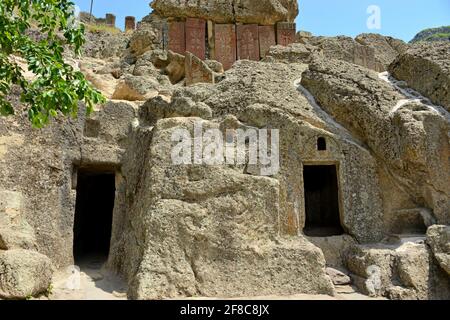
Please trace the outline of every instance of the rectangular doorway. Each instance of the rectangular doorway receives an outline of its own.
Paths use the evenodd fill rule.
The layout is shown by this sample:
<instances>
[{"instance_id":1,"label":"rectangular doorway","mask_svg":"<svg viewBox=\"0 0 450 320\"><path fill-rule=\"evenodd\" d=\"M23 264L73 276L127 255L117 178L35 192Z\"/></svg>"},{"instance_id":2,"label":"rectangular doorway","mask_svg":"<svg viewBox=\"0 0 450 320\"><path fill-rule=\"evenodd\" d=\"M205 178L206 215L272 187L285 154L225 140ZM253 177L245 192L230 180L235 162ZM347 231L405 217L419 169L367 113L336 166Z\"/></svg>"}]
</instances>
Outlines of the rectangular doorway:
<instances>
[{"instance_id":1,"label":"rectangular doorway","mask_svg":"<svg viewBox=\"0 0 450 320\"><path fill-rule=\"evenodd\" d=\"M339 235L344 233L341 223L340 217L339 194L337 175L337 169L336 165L304 165L303 175L304 183L305 209L306 218L305 223L304 234L313 237L323 237Z\"/></svg>"},{"instance_id":2,"label":"rectangular doorway","mask_svg":"<svg viewBox=\"0 0 450 320\"><path fill-rule=\"evenodd\" d=\"M96 259L102 261L106 261L109 254L112 224L112 216L114 207L115 193L115 174L108 172L99 172L88 170L78 169L77 176L77 189L76 204L74 226L74 257L77 264L89 259Z\"/></svg>"}]
</instances>

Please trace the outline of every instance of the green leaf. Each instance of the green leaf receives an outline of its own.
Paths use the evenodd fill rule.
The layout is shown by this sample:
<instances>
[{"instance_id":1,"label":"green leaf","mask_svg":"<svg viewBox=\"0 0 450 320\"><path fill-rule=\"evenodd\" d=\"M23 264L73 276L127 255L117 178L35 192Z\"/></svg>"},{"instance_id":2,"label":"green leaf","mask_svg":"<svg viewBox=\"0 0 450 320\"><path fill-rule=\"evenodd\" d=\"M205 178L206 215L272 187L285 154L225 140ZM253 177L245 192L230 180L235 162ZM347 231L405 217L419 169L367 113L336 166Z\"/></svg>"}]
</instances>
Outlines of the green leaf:
<instances>
[{"instance_id":1,"label":"green leaf","mask_svg":"<svg viewBox=\"0 0 450 320\"><path fill-rule=\"evenodd\" d=\"M14 110L11 104L11 103L8 102L3 100L2 102L0 99L0 115L5 116L13 115L14 114Z\"/></svg>"}]
</instances>

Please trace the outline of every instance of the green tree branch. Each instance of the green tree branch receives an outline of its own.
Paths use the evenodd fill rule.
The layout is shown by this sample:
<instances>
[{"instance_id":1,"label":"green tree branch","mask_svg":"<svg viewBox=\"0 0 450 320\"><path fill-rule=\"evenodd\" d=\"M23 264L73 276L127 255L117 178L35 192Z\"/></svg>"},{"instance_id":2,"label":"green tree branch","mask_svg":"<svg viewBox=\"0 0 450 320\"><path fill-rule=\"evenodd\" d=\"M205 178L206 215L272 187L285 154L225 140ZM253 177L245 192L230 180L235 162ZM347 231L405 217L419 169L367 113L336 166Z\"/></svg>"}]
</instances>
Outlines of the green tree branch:
<instances>
[{"instance_id":1,"label":"green tree branch","mask_svg":"<svg viewBox=\"0 0 450 320\"><path fill-rule=\"evenodd\" d=\"M29 118L34 127L40 128L46 125L52 117L56 117L60 113L66 116L76 116L78 112L78 104L81 100L86 104L88 113L92 112L94 104L105 103L105 98L85 78L83 74L65 62L63 56L64 48L68 48L78 56L85 41L84 34L84 25L75 26L74 5L70 0L0 0L0 115L10 115L15 113L11 103L6 99L13 85L18 85L22 88L21 101L29 106L28 113ZM19 56L27 62L29 70L36 76L32 81L28 81L24 78L22 70L14 60L13 56ZM26 33L33 26L44 37L39 40L34 40Z\"/></svg>"}]
</instances>

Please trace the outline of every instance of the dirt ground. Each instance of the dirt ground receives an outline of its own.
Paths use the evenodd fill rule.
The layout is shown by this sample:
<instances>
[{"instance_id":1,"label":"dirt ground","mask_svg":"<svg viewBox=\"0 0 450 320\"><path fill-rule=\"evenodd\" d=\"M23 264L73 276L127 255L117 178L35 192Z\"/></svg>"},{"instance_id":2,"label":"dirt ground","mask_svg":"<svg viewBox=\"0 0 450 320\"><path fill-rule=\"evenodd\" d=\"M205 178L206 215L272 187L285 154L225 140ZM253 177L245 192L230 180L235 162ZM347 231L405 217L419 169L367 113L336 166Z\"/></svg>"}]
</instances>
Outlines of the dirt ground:
<instances>
[{"instance_id":1,"label":"dirt ground","mask_svg":"<svg viewBox=\"0 0 450 320\"><path fill-rule=\"evenodd\" d=\"M126 293L127 287L125 282L117 276L109 272L102 268L102 262L93 260L80 264L80 270L74 273L72 269L63 270L56 274L54 280L54 286L51 294L47 299L54 300L127 300ZM269 296L232 298L231 300L374 300L374 299L359 293L351 286L347 285L345 286L336 286L337 295L333 297L326 295L316 295L302 294L287 296ZM182 300L217 300L217 298L193 297Z\"/></svg>"}]
</instances>

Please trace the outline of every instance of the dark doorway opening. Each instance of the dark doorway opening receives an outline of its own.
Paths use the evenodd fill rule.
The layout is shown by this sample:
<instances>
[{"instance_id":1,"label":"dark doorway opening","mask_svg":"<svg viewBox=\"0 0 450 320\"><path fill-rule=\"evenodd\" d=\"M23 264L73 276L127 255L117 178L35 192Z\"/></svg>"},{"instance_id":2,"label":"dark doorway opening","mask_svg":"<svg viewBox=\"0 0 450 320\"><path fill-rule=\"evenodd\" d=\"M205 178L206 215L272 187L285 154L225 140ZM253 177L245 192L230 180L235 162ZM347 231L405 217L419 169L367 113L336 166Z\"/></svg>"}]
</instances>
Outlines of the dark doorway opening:
<instances>
[{"instance_id":1,"label":"dark doorway opening","mask_svg":"<svg viewBox=\"0 0 450 320\"><path fill-rule=\"evenodd\" d=\"M94 258L105 261L109 254L112 224L112 215L114 206L115 192L115 174L107 172L98 172L79 169L77 173L77 189L76 205L74 227L74 254L75 262L82 262L82 260Z\"/></svg>"},{"instance_id":2,"label":"dark doorway opening","mask_svg":"<svg viewBox=\"0 0 450 320\"><path fill-rule=\"evenodd\" d=\"M337 169L335 165L305 165L303 173L304 183L305 205L306 220L304 232L306 236L321 237L340 235L344 233L340 222L339 201L339 196L337 174Z\"/></svg>"},{"instance_id":3,"label":"dark doorway opening","mask_svg":"<svg viewBox=\"0 0 450 320\"><path fill-rule=\"evenodd\" d=\"M327 149L326 142L325 138L321 137L319 137L317 141L317 150L320 151L326 151Z\"/></svg>"}]
</instances>

